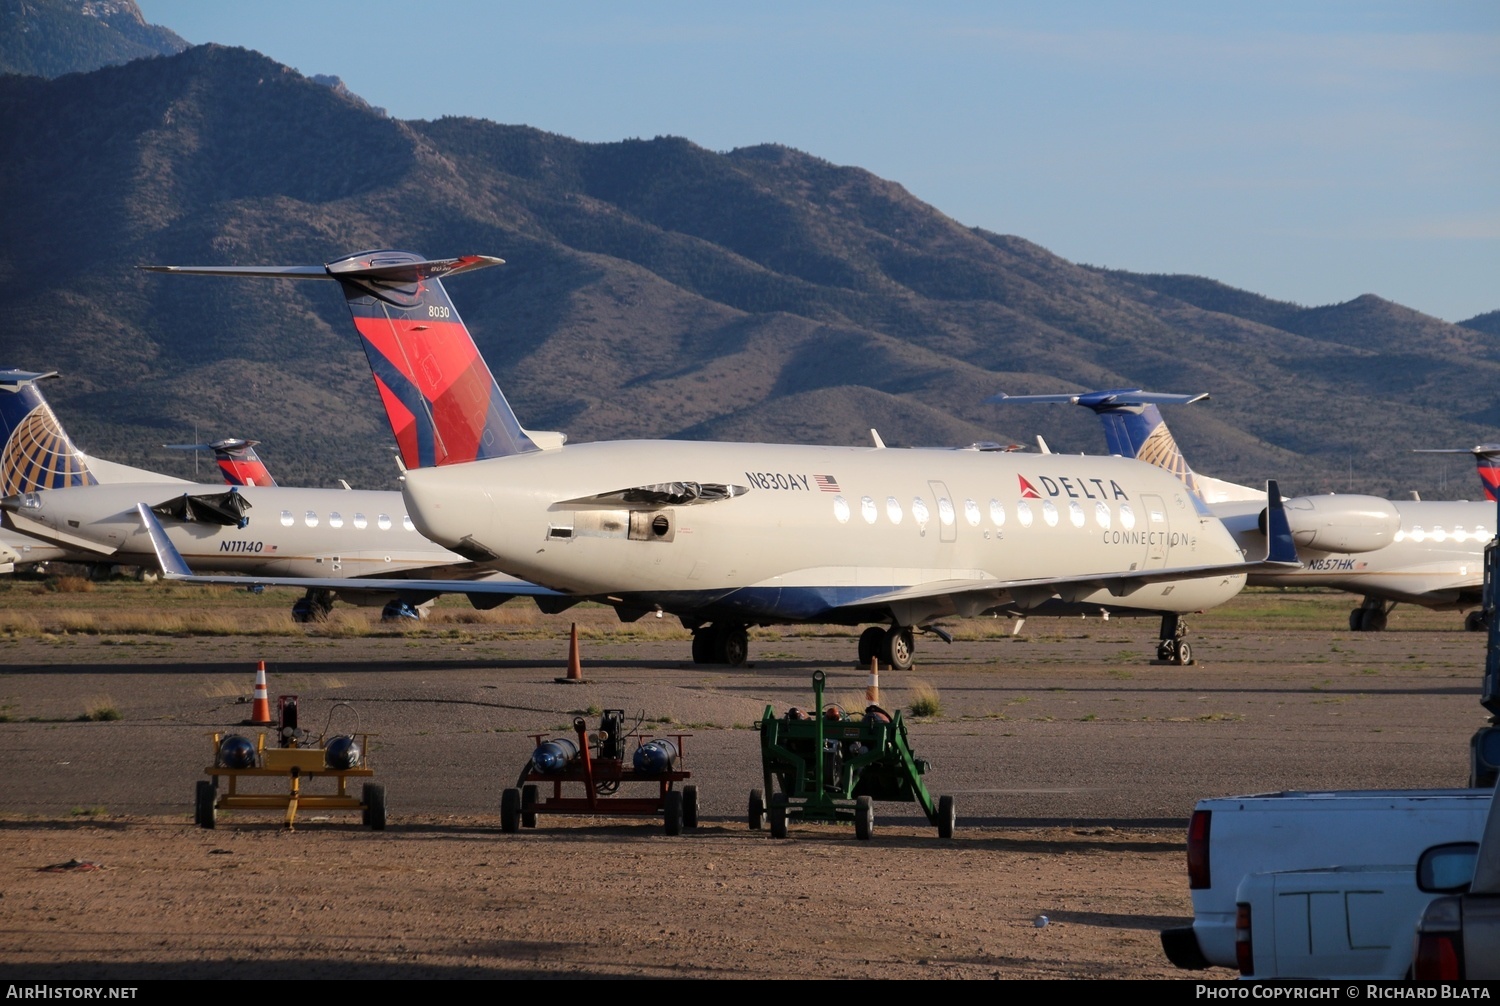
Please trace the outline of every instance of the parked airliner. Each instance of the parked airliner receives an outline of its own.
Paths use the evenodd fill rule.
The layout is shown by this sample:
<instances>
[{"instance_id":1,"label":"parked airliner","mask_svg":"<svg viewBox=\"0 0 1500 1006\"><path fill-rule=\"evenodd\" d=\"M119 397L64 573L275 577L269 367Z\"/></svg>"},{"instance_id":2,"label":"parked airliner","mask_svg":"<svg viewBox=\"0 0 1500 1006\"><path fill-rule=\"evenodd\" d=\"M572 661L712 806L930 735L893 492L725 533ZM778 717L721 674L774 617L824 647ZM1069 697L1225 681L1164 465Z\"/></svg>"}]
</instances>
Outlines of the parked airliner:
<instances>
[{"instance_id":1,"label":"parked airliner","mask_svg":"<svg viewBox=\"0 0 1500 1006\"><path fill-rule=\"evenodd\" d=\"M501 262L481 255L433 261L408 252L374 250L313 267L149 267L158 272L336 280L343 290L406 468L402 491L418 530L462 556L572 597L601 596L629 620L652 612L674 614L692 631L695 661L740 664L747 658L747 626L803 622L874 625L860 637L859 655L900 669L911 665L915 629L942 633L939 619L1001 611L1179 615L1220 604L1240 591L1248 572L1295 562L1276 494L1271 492L1271 546L1264 561L1247 563L1230 532L1172 474L1131 459L1038 456L981 451L657 441L541 442L521 427L449 299L441 278ZM1185 646L1174 658L1190 662Z\"/></svg>"}]
</instances>

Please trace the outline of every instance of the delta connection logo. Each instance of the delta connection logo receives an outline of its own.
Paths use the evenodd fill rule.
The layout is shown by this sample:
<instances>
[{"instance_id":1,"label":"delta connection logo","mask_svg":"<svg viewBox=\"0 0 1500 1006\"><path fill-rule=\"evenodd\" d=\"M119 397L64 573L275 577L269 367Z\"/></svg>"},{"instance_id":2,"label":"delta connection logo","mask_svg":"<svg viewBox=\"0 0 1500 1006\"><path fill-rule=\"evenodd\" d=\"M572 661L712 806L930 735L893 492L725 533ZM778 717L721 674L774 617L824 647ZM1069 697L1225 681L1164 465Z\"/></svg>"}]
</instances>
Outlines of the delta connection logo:
<instances>
[{"instance_id":1,"label":"delta connection logo","mask_svg":"<svg viewBox=\"0 0 1500 1006\"><path fill-rule=\"evenodd\" d=\"M1103 500L1129 500L1129 496L1116 481L1097 478L1039 476L1037 480L1048 496L1056 498L1063 497L1074 499ZM1032 482L1024 476L1017 474L1021 499L1042 499L1043 495Z\"/></svg>"}]
</instances>

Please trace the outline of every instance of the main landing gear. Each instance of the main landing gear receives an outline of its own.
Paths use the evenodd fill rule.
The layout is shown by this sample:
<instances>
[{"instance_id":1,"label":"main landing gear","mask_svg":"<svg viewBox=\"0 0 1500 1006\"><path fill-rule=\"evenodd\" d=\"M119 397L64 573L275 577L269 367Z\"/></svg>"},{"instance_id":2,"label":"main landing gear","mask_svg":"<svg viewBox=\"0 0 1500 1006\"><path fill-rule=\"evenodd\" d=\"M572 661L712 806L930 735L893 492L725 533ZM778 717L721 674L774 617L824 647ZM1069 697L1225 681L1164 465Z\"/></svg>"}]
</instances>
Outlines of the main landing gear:
<instances>
[{"instance_id":1,"label":"main landing gear","mask_svg":"<svg viewBox=\"0 0 1500 1006\"><path fill-rule=\"evenodd\" d=\"M1489 618L1487 613L1483 608L1470 612L1465 616L1464 627L1466 631L1475 632L1487 631L1489 624Z\"/></svg>"},{"instance_id":2,"label":"main landing gear","mask_svg":"<svg viewBox=\"0 0 1500 1006\"><path fill-rule=\"evenodd\" d=\"M333 593L325 589L309 588L304 597L295 602L292 609L292 620L297 623L310 623L326 621L332 611L333 603Z\"/></svg>"},{"instance_id":3,"label":"main landing gear","mask_svg":"<svg viewBox=\"0 0 1500 1006\"><path fill-rule=\"evenodd\" d=\"M1378 598L1367 596L1360 607L1352 610L1349 617L1349 629L1354 632L1377 632L1386 630L1388 613L1396 606L1392 604L1388 607L1385 602Z\"/></svg>"},{"instance_id":4,"label":"main landing gear","mask_svg":"<svg viewBox=\"0 0 1500 1006\"><path fill-rule=\"evenodd\" d=\"M693 630L692 651L693 662L697 664L722 664L734 667L744 666L748 657L748 631L746 625L709 623Z\"/></svg>"},{"instance_id":5,"label":"main landing gear","mask_svg":"<svg viewBox=\"0 0 1500 1006\"><path fill-rule=\"evenodd\" d=\"M1188 627L1178 614L1172 613L1162 615L1157 652L1157 661L1182 666L1192 665L1194 661L1191 645L1184 639L1188 633Z\"/></svg>"},{"instance_id":6,"label":"main landing gear","mask_svg":"<svg viewBox=\"0 0 1500 1006\"><path fill-rule=\"evenodd\" d=\"M862 632L858 642L858 659L861 667L867 667L873 658L881 664L893 670L909 670L913 664L915 645L913 632L910 628L895 626L889 627L873 626Z\"/></svg>"}]
</instances>

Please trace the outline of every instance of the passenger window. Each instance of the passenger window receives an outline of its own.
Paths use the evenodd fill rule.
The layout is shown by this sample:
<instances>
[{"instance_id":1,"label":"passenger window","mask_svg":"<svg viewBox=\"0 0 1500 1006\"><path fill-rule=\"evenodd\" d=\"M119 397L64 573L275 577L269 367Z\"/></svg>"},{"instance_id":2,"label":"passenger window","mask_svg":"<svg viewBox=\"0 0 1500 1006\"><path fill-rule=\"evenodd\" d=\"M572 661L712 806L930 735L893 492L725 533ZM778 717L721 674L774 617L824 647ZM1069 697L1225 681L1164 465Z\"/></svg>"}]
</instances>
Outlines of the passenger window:
<instances>
[{"instance_id":1,"label":"passenger window","mask_svg":"<svg viewBox=\"0 0 1500 1006\"><path fill-rule=\"evenodd\" d=\"M833 501L833 508L835 517L840 524L847 523L850 518L850 509L848 503L842 495L837 495Z\"/></svg>"},{"instance_id":2,"label":"passenger window","mask_svg":"<svg viewBox=\"0 0 1500 1006\"><path fill-rule=\"evenodd\" d=\"M402 525L405 531L415 531L414 523L409 516L404 514L402 518Z\"/></svg>"},{"instance_id":3,"label":"passenger window","mask_svg":"<svg viewBox=\"0 0 1500 1006\"><path fill-rule=\"evenodd\" d=\"M864 496L861 500L861 513L864 520L869 524L874 524L877 519L877 507L875 502L870 496Z\"/></svg>"},{"instance_id":4,"label":"passenger window","mask_svg":"<svg viewBox=\"0 0 1500 1006\"><path fill-rule=\"evenodd\" d=\"M1097 502L1095 508L1095 514L1096 522L1100 528L1109 529L1111 522L1111 515L1108 506L1103 502Z\"/></svg>"},{"instance_id":5,"label":"passenger window","mask_svg":"<svg viewBox=\"0 0 1500 1006\"><path fill-rule=\"evenodd\" d=\"M992 499L989 504L990 516L992 522L997 528L1004 526L1006 519L1006 512L1002 503L996 499Z\"/></svg>"},{"instance_id":6,"label":"passenger window","mask_svg":"<svg viewBox=\"0 0 1500 1006\"><path fill-rule=\"evenodd\" d=\"M295 519L291 511L287 510L282 510L280 514L280 522L282 526L289 527L293 526Z\"/></svg>"},{"instance_id":7,"label":"passenger window","mask_svg":"<svg viewBox=\"0 0 1500 1006\"><path fill-rule=\"evenodd\" d=\"M887 510L887 516L891 523L898 525L902 522L903 516L903 512L899 503L895 497L891 496L887 500L886 506Z\"/></svg>"},{"instance_id":8,"label":"passenger window","mask_svg":"<svg viewBox=\"0 0 1500 1006\"><path fill-rule=\"evenodd\" d=\"M1023 527L1031 527L1033 520L1033 514L1030 506L1026 501L1022 500L1017 503L1016 508L1017 519Z\"/></svg>"},{"instance_id":9,"label":"passenger window","mask_svg":"<svg viewBox=\"0 0 1500 1006\"><path fill-rule=\"evenodd\" d=\"M979 505L972 499L965 500L965 515L967 523L972 527L977 527L981 521L981 517Z\"/></svg>"},{"instance_id":10,"label":"passenger window","mask_svg":"<svg viewBox=\"0 0 1500 1006\"><path fill-rule=\"evenodd\" d=\"M328 522L330 527L335 528L341 528L343 525L343 518L338 512L334 511L329 514Z\"/></svg>"},{"instance_id":11,"label":"passenger window","mask_svg":"<svg viewBox=\"0 0 1500 1006\"><path fill-rule=\"evenodd\" d=\"M938 504L939 516L943 525L948 526L952 526L955 521L955 513L953 505L949 499L945 498L938 498Z\"/></svg>"},{"instance_id":12,"label":"passenger window","mask_svg":"<svg viewBox=\"0 0 1500 1006\"><path fill-rule=\"evenodd\" d=\"M391 518L386 514L381 513L377 517L377 525L380 530L388 530L391 528L392 524Z\"/></svg>"},{"instance_id":13,"label":"passenger window","mask_svg":"<svg viewBox=\"0 0 1500 1006\"><path fill-rule=\"evenodd\" d=\"M316 512L309 510L305 512L305 523L307 527L317 527L319 523L319 519Z\"/></svg>"},{"instance_id":14,"label":"passenger window","mask_svg":"<svg viewBox=\"0 0 1500 1006\"><path fill-rule=\"evenodd\" d=\"M1077 528L1082 528L1086 522L1086 518L1081 504L1075 501L1069 502L1069 518L1072 525Z\"/></svg>"},{"instance_id":15,"label":"passenger window","mask_svg":"<svg viewBox=\"0 0 1500 1006\"><path fill-rule=\"evenodd\" d=\"M1131 530L1135 525L1135 518L1132 507L1127 503L1122 502L1119 509L1119 516L1122 527L1126 530Z\"/></svg>"},{"instance_id":16,"label":"passenger window","mask_svg":"<svg viewBox=\"0 0 1500 1006\"><path fill-rule=\"evenodd\" d=\"M915 497L912 506L912 513L914 518L920 526L927 524L930 516L928 509L924 501L919 497Z\"/></svg>"},{"instance_id":17,"label":"passenger window","mask_svg":"<svg viewBox=\"0 0 1500 1006\"><path fill-rule=\"evenodd\" d=\"M1058 522L1059 516L1057 508L1053 502L1045 499L1042 503L1043 518L1048 526L1056 526Z\"/></svg>"},{"instance_id":18,"label":"passenger window","mask_svg":"<svg viewBox=\"0 0 1500 1006\"><path fill-rule=\"evenodd\" d=\"M356 512L353 517L352 522L356 529L365 529L368 524L367 518L361 513Z\"/></svg>"}]
</instances>

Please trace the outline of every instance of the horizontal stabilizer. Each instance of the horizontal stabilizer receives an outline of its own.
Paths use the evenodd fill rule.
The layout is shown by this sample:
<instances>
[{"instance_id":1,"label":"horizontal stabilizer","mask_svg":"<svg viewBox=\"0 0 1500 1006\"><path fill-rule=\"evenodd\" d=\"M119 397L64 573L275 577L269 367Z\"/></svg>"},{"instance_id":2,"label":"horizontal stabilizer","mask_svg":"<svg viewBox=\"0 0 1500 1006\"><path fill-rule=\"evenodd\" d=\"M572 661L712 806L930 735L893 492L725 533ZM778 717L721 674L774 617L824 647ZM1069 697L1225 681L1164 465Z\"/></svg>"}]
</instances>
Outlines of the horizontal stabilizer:
<instances>
[{"instance_id":1,"label":"horizontal stabilizer","mask_svg":"<svg viewBox=\"0 0 1500 1006\"><path fill-rule=\"evenodd\" d=\"M380 253L372 253L345 259L328 265L290 266L140 266L143 271L174 274L295 279L360 279L390 283L411 283L426 279L443 277L483 267L503 264L503 260L495 257L475 255L433 260L382 262Z\"/></svg>"},{"instance_id":2,"label":"horizontal stabilizer","mask_svg":"<svg viewBox=\"0 0 1500 1006\"><path fill-rule=\"evenodd\" d=\"M1028 404L1072 404L1094 409L1103 409L1112 407L1153 404L1191 404L1211 398L1208 393L1202 393L1194 395L1146 392L1140 389L1118 389L1070 394L1012 396L1002 392L985 399L985 403Z\"/></svg>"}]
</instances>

